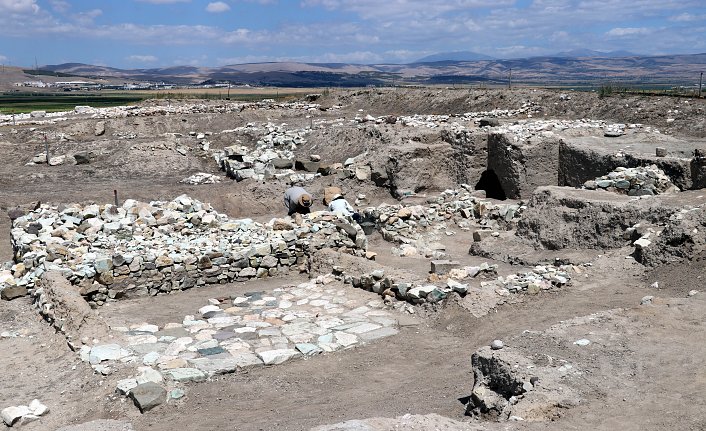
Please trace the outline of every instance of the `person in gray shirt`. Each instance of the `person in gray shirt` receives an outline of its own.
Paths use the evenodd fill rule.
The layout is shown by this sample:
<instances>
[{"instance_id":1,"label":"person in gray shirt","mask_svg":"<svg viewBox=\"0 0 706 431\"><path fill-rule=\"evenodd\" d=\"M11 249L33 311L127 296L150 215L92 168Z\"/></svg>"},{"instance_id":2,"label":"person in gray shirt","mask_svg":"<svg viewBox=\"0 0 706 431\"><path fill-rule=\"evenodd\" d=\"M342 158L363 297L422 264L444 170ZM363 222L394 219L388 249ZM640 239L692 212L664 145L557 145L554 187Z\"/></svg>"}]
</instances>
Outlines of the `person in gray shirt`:
<instances>
[{"instance_id":1,"label":"person in gray shirt","mask_svg":"<svg viewBox=\"0 0 706 431\"><path fill-rule=\"evenodd\" d=\"M310 208L313 202L312 196L303 188L298 186L288 188L285 192L284 204L288 211L288 215L291 216L296 213L299 214L306 214L310 213Z\"/></svg>"}]
</instances>

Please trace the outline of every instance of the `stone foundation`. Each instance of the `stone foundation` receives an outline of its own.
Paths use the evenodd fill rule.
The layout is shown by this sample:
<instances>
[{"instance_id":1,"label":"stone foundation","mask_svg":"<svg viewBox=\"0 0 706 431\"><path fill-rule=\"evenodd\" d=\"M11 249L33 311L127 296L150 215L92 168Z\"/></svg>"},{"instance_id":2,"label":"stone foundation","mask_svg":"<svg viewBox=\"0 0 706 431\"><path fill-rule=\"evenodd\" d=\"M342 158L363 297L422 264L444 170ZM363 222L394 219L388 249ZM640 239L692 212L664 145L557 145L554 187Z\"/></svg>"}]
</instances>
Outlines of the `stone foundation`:
<instances>
[{"instance_id":1,"label":"stone foundation","mask_svg":"<svg viewBox=\"0 0 706 431\"><path fill-rule=\"evenodd\" d=\"M93 304L100 305L106 300L180 290L198 286L267 277L286 273L293 267L297 270L308 271L308 257L313 251L323 248L332 248L353 254L363 255L367 246L367 239L359 226L325 212L308 214L301 225L295 225L288 219L275 219L264 225L248 219L234 220L214 211L210 206L181 195L173 201L144 203L128 200L120 207L109 205L70 206L59 208L46 205L14 221L11 235L15 264L11 269L14 285L31 287L47 271L56 270L76 286L80 294Z\"/></svg>"}]
</instances>

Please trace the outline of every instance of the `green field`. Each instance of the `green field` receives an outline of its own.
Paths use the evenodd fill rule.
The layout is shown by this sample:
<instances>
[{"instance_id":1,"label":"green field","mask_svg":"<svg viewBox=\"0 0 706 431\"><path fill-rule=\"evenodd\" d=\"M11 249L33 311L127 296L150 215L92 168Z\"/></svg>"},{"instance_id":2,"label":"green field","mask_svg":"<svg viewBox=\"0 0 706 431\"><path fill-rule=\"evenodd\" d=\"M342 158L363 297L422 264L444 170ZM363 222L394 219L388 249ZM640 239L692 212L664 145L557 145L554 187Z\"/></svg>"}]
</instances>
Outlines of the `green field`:
<instances>
[{"instance_id":1,"label":"green field","mask_svg":"<svg viewBox=\"0 0 706 431\"><path fill-rule=\"evenodd\" d=\"M299 89L295 91L291 89L271 89L259 88L257 89L232 89L228 91L224 89L180 89L164 91L156 91L104 92L100 93L90 92L48 93L32 93L26 92L0 93L0 114L10 114L27 113L33 111L44 111L48 112L69 111L80 105L85 105L93 107L107 107L133 104L148 99L169 99L173 100L194 99L227 100L236 101L256 101L264 99L274 99L280 101L293 100L308 94L306 90Z\"/></svg>"},{"instance_id":2,"label":"green field","mask_svg":"<svg viewBox=\"0 0 706 431\"><path fill-rule=\"evenodd\" d=\"M0 96L0 114L26 113L33 111L43 111L52 112L73 110L77 106L82 105L86 105L94 107L103 107L124 105L131 104L143 100L147 97L142 94L123 94L119 93L109 94L82 93L66 94L61 93L55 94L47 93L43 94L31 93L2 93Z\"/></svg>"}]
</instances>

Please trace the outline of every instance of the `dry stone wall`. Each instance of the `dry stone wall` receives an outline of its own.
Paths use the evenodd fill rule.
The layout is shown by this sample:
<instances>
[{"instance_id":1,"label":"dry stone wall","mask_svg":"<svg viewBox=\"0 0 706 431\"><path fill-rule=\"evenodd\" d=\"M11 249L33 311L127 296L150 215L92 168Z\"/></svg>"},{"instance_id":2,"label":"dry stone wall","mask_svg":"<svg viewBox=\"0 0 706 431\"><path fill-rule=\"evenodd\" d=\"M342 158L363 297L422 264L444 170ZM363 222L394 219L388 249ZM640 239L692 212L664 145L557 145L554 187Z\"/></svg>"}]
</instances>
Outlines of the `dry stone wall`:
<instances>
[{"instance_id":1,"label":"dry stone wall","mask_svg":"<svg viewBox=\"0 0 706 431\"><path fill-rule=\"evenodd\" d=\"M590 190L600 189L604 189L626 194L630 196L650 196L667 192L678 192L679 190L671 181L670 177L655 165L645 167L627 168L623 167L619 167L606 175L599 177L594 180L590 180L584 183L583 187Z\"/></svg>"},{"instance_id":2,"label":"dry stone wall","mask_svg":"<svg viewBox=\"0 0 706 431\"><path fill-rule=\"evenodd\" d=\"M265 225L248 219L234 220L213 210L211 206L182 195L172 201L146 203L128 200L122 205L72 205L57 207L45 205L14 221L11 236L15 263L4 271L4 285L25 286L31 289L46 271L55 270L63 274L91 304L101 305L109 299L182 290L197 286L266 277L284 273L294 266L306 269L309 255L314 251L325 247L362 255L367 247L367 240L360 227L325 211L306 215L301 225L294 225L287 219L274 219Z\"/></svg>"}]
</instances>

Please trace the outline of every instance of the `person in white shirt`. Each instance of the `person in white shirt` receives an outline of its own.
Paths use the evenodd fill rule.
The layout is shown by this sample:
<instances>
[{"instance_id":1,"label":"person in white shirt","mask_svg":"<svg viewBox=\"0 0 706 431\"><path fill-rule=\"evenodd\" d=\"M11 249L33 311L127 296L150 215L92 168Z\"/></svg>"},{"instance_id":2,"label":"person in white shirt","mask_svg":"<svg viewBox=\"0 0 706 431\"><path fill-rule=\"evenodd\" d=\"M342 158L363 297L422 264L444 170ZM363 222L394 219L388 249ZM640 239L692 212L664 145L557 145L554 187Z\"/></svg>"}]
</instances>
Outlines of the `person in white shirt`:
<instances>
[{"instance_id":1,"label":"person in white shirt","mask_svg":"<svg viewBox=\"0 0 706 431\"><path fill-rule=\"evenodd\" d=\"M329 211L336 214L341 216L350 217L357 222L360 220L360 216L344 197L339 194L335 194L328 206Z\"/></svg>"}]
</instances>

